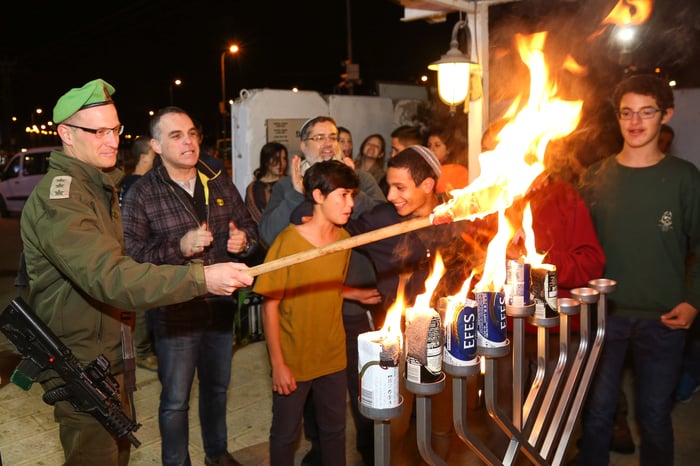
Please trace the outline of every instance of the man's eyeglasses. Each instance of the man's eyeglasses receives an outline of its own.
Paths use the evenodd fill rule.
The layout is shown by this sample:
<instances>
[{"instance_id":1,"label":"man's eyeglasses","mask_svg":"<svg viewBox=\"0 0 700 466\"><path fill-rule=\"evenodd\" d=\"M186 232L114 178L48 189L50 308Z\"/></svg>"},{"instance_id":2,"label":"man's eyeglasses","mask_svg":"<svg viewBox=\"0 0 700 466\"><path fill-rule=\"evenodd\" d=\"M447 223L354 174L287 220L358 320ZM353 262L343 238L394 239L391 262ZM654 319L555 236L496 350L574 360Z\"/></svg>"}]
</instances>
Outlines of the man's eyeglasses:
<instances>
[{"instance_id":1,"label":"man's eyeglasses","mask_svg":"<svg viewBox=\"0 0 700 466\"><path fill-rule=\"evenodd\" d=\"M98 128L96 129L79 126L66 123L63 123L63 125L74 128L93 134L98 138L102 138L106 136L110 136L116 133L116 135L121 135L124 129L124 125L119 125L113 128Z\"/></svg>"},{"instance_id":2,"label":"man's eyeglasses","mask_svg":"<svg viewBox=\"0 0 700 466\"><path fill-rule=\"evenodd\" d=\"M338 141L338 137L337 134L332 134L327 136L325 135L319 135L308 137L305 139L306 141L310 140L317 143L322 142L328 141L329 142L334 143Z\"/></svg>"},{"instance_id":3,"label":"man's eyeglasses","mask_svg":"<svg viewBox=\"0 0 700 466\"><path fill-rule=\"evenodd\" d=\"M654 118L657 112L661 112L661 110L657 108L649 107L645 107L638 111L634 111L626 108L616 112L619 119L624 120L631 120L635 114L642 119L650 119Z\"/></svg>"}]
</instances>

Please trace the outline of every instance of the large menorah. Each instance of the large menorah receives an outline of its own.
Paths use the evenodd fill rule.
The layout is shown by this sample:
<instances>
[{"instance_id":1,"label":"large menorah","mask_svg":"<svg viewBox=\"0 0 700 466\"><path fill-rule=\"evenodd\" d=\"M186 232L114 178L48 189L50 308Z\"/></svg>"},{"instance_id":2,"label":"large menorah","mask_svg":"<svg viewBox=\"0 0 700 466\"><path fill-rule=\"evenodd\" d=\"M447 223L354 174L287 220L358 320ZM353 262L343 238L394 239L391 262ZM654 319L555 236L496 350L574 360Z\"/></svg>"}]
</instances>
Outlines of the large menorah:
<instances>
[{"instance_id":1,"label":"large menorah","mask_svg":"<svg viewBox=\"0 0 700 466\"><path fill-rule=\"evenodd\" d=\"M415 395L417 447L424 461L432 465L446 465L445 461L434 452L431 445L431 397L445 389L446 380L445 373L452 376L453 424L458 437L472 452L488 465L512 465L521 452L534 465L561 465L563 460L597 364L604 338L607 307L605 296L615 290L616 282L608 279L597 279L589 281L588 286L571 290L571 298L559 298L558 303L558 314L552 317L535 316L535 305L517 306L506 305L506 312L513 320L512 340L500 347L478 347L478 358L485 359L484 400L489 416L510 440L504 452L496 452L486 446L483 440L470 431L467 421L467 377L480 373L480 365L457 366L443 362L443 372L436 382L425 383L403 380L405 389ZM360 411L375 422L375 465L391 465L391 420L401 415L402 405L389 408L370 408L360 403ZM509 417L499 406L497 397L499 381L498 359L512 356L512 412ZM537 358L536 371L528 390L524 379L525 323L526 319L537 328ZM576 351L571 358L571 317L580 313L580 337ZM550 356L550 331L559 326L559 350L554 361Z\"/></svg>"}]
</instances>

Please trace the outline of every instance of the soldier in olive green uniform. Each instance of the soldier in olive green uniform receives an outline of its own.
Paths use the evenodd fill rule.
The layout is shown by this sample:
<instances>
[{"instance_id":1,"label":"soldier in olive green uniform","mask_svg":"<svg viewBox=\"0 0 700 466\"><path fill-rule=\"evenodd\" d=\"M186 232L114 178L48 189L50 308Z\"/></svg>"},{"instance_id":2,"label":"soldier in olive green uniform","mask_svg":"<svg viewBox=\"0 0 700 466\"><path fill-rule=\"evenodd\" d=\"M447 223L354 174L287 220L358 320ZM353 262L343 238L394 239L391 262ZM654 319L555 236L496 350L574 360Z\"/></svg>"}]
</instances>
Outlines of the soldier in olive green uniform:
<instances>
[{"instance_id":1,"label":"soldier in olive green uniform","mask_svg":"<svg viewBox=\"0 0 700 466\"><path fill-rule=\"evenodd\" d=\"M21 231L29 279L29 303L36 312L84 364L103 354L109 359L114 375L122 372L121 324L129 313L186 301L205 294L229 295L238 287L251 285L253 279L244 272L245 265L238 263L222 263L206 266L196 260L184 266L156 265L136 262L125 255L121 216L116 186L124 174L115 167L120 134L123 130L112 97L115 88L99 78L68 92L59 99L54 109L53 118L64 149L51 153L49 171L30 196L22 212ZM56 403L55 417L60 426L60 436L67 464L106 465L127 464L129 455L129 443L115 440L92 415L74 411L69 402ZM56 386L60 381L47 374L42 381L45 388ZM202 245L190 244L180 246L196 249Z\"/></svg>"}]
</instances>

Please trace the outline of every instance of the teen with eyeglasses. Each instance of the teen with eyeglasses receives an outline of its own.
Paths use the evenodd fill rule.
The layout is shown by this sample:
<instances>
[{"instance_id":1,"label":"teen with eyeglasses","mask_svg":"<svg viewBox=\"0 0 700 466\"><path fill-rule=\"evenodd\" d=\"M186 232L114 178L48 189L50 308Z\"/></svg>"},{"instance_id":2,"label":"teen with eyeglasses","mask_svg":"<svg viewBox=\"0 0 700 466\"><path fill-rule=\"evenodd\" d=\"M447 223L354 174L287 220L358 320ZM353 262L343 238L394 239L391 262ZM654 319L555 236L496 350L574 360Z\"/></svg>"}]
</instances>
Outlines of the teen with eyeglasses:
<instances>
[{"instance_id":1,"label":"teen with eyeglasses","mask_svg":"<svg viewBox=\"0 0 700 466\"><path fill-rule=\"evenodd\" d=\"M679 377L686 331L695 319L700 303L700 262L686 259L700 255L700 172L692 163L662 152L657 145L661 128L673 116L674 96L667 83L654 75L634 75L623 80L615 89L613 99L624 144L621 151L591 166L581 179L581 192L588 206L606 257L605 277L617 281L617 288L609 297L609 315L606 322L604 345L583 413L583 435L580 446L579 465L609 464L609 448L626 353L631 353L635 375L636 416L640 426L640 465L674 465L674 443L671 411L675 386Z\"/></svg>"}]
</instances>

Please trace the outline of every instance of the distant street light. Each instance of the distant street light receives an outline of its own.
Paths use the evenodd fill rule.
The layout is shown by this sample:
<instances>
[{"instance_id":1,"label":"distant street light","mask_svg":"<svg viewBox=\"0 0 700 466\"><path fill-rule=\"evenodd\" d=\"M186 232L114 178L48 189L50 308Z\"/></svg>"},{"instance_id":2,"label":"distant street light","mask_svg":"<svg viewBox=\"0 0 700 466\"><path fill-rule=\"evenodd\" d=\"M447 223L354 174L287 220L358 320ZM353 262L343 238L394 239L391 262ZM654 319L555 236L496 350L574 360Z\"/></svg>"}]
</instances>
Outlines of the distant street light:
<instances>
[{"instance_id":1,"label":"distant street light","mask_svg":"<svg viewBox=\"0 0 700 466\"><path fill-rule=\"evenodd\" d=\"M170 106L174 106L174 87L179 87L183 84L182 80L178 79L175 79L170 82L169 87L169 102Z\"/></svg>"},{"instance_id":2,"label":"distant street light","mask_svg":"<svg viewBox=\"0 0 700 466\"><path fill-rule=\"evenodd\" d=\"M232 44L221 54L220 59L221 83L221 92L220 113L222 116L222 135L226 137L226 115L228 114L226 102L226 87L225 64L225 59L227 54L231 54L234 55L238 53L240 49L237 44Z\"/></svg>"}]
</instances>

